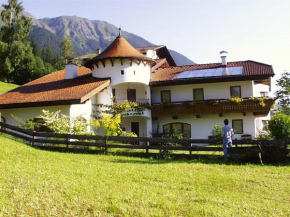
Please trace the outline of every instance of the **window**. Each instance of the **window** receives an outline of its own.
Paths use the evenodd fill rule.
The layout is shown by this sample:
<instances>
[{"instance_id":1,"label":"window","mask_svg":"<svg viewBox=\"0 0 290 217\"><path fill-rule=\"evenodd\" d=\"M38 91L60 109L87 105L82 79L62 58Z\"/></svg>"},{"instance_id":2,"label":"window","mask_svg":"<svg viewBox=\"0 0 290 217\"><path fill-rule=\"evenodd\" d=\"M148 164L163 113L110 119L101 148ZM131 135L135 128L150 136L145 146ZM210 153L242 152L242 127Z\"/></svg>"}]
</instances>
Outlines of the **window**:
<instances>
[{"instance_id":1,"label":"window","mask_svg":"<svg viewBox=\"0 0 290 217\"><path fill-rule=\"evenodd\" d=\"M261 97L267 97L268 96L268 92L260 92Z\"/></svg>"},{"instance_id":2,"label":"window","mask_svg":"<svg viewBox=\"0 0 290 217\"><path fill-rule=\"evenodd\" d=\"M193 89L193 97L194 101L203 101L204 99L204 95L203 88L199 88L201 89Z\"/></svg>"},{"instance_id":3,"label":"window","mask_svg":"<svg viewBox=\"0 0 290 217\"><path fill-rule=\"evenodd\" d=\"M231 86L230 89L230 93L231 97L240 97L241 99L241 86Z\"/></svg>"},{"instance_id":4,"label":"window","mask_svg":"<svg viewBox=\"0 0 290 217\"><path fill-rule=\"evenodd\" d=\"M128 89L127 92L127 100L132 102L136 102L136 89Z\"/></svg>"},{"instance_id":5,"label":"window","mask_svg":"<svg viewBox=\"0 0 290 217\"><path fill-rule=\"evenodd\" d=\"M121 70L121 75L124 75L124 70Z\"/></svg>"},{"instance_id":6,"label":"window","mask_svg":"<svg viewBox=\"0 0 290 217\"><path fill-rule=\"evenodd\" d=\"M170 90L164 90L166 91L161 91L161 102L164 103L171 102L171 95Z\"/></svg>"},{"instance_id":7,"label":"window","mask_svg":"<svg viewBox=\"0 0 290 217\"><path fill-rule=\"evenodd\" d=\"M243 120L241 119L235 119L237 120L232 120L232 126L235 134L243 134Z\"/></svg>"},{"instance_id":8,"label":"window","mask_svg":"<svg viewBox=\"0 0 290 217\"><path fill-rule=\"evenodd\" d=\"M168 137L174 135L182 134L184 138L191 138L191 125L186 123L171 123L163 126L163 132L167 138Z\"/></svg>"}]
</instances>

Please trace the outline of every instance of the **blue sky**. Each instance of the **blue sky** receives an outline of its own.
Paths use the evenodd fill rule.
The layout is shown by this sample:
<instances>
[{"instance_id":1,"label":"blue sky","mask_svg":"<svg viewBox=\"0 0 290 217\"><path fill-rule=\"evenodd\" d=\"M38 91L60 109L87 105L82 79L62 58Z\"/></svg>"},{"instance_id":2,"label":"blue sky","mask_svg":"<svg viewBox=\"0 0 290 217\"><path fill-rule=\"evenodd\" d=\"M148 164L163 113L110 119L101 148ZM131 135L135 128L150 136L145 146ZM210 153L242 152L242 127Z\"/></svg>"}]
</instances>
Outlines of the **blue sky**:
<instances>
[{"instance_id":1,"label":"blue sky","mask_svg":"<svg viewBox=\"0 0 290 217\"><path fill-rule=\"evenodd\" d=\"M52 17L67 15L74 15L87 18L93 20L104 20L117 26L121 26L123 30L136 34L155 44L166 46L181 53L197 63L201 63L220 62L219 52L225 49L228 53L228 61L252 60L272 65L277 76L285 70L290 71L290 0L284 0L167 0L50 0L23 0L23 5L27 11L37 18ZM8 0L0 0L0 4L6 4Z\"/></svg>"}]
</instances>

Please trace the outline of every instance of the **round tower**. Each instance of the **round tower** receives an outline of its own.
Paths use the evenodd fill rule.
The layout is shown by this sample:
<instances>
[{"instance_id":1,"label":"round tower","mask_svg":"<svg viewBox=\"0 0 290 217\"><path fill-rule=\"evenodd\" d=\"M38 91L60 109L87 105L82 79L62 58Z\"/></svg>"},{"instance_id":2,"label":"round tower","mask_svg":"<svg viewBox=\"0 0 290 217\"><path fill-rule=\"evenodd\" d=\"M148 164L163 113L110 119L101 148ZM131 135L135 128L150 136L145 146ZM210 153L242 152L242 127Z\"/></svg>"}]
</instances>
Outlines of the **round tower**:
<instances>
[{"instance_id":1,"label":"round tower","mask_svg":"<svg viewBox=\"0 0 290 217\"><path fill-rule=\"evenodd\" d=\"M85 63L85 66L92 69L92 76L98 78L111 78L111 83L107 92L113 96L116 103L121 103L126 100L136 102L140 104L150 104L151 100L150 89L149 85L151 72L151 66L155 64L155 61L136 50L128 41L120 35L99 55ZM149 136L151 132L152 127L150 110L146 109L141 113L136 113L132 112L128 114L122 119L122 123L125 127L127 131L135 132L139 136ZM108 96L105 97L105 92L103 97L100 95L96 102L100 104L108 104Z\"/></svg>"},{"instance_id":2,"label":"round tower","mask_svg":"<svg viewBox=\"0 0 290 217\"><path fill-rule=\"evenodd\" d=\"M106 78L110 77L112 86L125 83L141 83L149 86L150 78L150 73L151 65L155 63L153 59L147 57L135 49L126 39L119 35L111 44L102 53L91 60L85 63L85 66L92 69L92 76L100 78Z\"/></svg>"}]
</instances>

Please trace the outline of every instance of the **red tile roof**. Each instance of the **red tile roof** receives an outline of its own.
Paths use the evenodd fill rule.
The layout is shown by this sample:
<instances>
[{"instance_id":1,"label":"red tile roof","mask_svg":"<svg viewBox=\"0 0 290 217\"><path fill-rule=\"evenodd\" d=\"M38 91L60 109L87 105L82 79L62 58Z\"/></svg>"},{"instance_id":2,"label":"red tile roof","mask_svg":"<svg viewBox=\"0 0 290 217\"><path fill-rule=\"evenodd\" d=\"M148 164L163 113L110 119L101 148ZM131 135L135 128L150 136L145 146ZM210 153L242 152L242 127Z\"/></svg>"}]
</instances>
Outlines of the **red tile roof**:
<instances>
[{"instance_id":1,"label":"red tile roof","mask_svg":"<svg viewBox=\"0 0 290 217\"><path fill-rule=\"evenodd\" d=\"M65 70L61 70L47 75L35 80L4 94L0 95L0 108L30 107L36 106L49 105L58 105L65 104L82 103L92 96L106 87L110 84L110 79L102 79L94 78L91 73L90 69L83 67L78 67L78 77L74 79L65 80Z\"/></svg>"},{"instance_id":2,"label":"red tile roof","mask_svg":"<svg viewBox=\"0 0 290 217\"><path fill-rule=\"evenodd\" d=\"M202 69L217 68L222 67L221 63L211 63L209 64L199 64L193 65L179 66L167 68L159 68L154 72L151 75L151 84L154 83L162 82L167 81L173 81L180 73L185 71ZM273 69L271 65L269 65L249 60L248 61L230 62L227 63L227 67L232 67L243 66L243 74L239 77L256 76L264 76L262 77L269 76L267 77L274 76L274 74ZM227 76L222 76L225 77ZM209 79L208 77L207 80Z\"/></svg>"},{"instance_id":3,"label":"red tile roof","mask_svg":"<svg viewBox=\"0 0 290 217\"><path fill-rule=\"evenodd\" d=\"M89 61L85 63L85 67L92 68L93 64L101 60L109 59L122 58L129 58L143 60L151 62L155 62L151 59L144 55L138 51L124 38L120 36L118 36L102 53Z\"/></svg>"}]
</instances>

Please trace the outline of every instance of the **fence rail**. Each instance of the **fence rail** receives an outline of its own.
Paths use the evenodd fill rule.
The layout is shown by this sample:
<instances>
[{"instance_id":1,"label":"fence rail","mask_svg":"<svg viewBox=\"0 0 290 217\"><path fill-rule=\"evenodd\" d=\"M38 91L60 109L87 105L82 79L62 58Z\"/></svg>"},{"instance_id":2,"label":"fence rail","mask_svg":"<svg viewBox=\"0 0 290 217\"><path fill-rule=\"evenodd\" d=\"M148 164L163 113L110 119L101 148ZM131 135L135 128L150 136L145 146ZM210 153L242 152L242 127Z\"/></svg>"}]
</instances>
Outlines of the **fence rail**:
<instances>
[{"instance_id":1,"label":"fence rail","mask_svg":"<svg viewBox=\"0 0 290 217\"><path fill-rule=\"evenodd\" d=\"M196 139L183 139L161 138L137 137L100 136L84 135L59 134L53 133L36 132L19 128L5 123L0 122L0 132L25 140L34 146L46 149L61 147L58 145L63 145L63 148L71 149L76 147L92 147L103 148L106 153L109 148L128 149L142 149L149 153L149 150L182 151L188 151L190 155L194 152L207 152L222 151L222 147L206 146L213 144L214 140ZM268 146L275 146L284 149L290 144L290 140L277 141L251 140L233 140L233 146L240 149L243 148L247 149L251 146L259 147ZM201 147L201 144L206 145Z\"/></svg>"}]
</instances>

